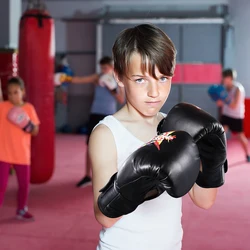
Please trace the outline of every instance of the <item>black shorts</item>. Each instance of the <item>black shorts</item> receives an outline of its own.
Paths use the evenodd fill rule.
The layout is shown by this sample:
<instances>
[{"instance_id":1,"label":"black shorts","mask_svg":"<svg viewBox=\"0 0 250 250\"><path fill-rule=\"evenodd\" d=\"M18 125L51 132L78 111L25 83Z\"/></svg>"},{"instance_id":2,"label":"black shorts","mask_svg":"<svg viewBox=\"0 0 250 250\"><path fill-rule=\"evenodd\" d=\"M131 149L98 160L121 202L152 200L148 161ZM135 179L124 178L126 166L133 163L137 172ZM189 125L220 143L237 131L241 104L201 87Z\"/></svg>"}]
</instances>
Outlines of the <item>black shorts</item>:
<instances>
[{"instance_id":1,"label":"black shorts","mask_svg":"<svg viewBox=\"0 0 250 250\"><path fill-rule=\"evenodd\" d=\"M220 121L223 126L225 125L229 127L229 129L233 132L243 132L243 119L239 119L233 118L223 115L221 117L221 121Z\"/></svg>"},{"instance_id":2,"label":"black shorts","mask_svg":"<svg viewBox=\"0 0 250 250\"><path fill-rule=\"evenodd\" d=\"M99 121L103 120L106 116L107 115L99 114L90 114L89 120L87 126L87 145L89 141L89 137L93 129L99 122Z\"/></svg>"}]
</instances>

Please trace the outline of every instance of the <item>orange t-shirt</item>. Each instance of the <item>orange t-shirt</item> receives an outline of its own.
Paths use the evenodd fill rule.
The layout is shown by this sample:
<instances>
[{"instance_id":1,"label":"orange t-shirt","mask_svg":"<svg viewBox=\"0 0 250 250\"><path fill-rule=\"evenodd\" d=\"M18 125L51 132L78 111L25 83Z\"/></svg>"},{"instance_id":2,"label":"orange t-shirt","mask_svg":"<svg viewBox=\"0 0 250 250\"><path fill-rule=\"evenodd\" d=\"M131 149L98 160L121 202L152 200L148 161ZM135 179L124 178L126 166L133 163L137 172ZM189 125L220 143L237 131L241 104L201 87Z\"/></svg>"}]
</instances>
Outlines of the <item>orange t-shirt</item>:
<instances>
[{"instance_id":1,"label":"orange t-shirt","mask_svg":"<svg viewBox=\"0 0 250 250\"><path fill-rule=\"evenodd\" d=\"M11 102L7 101L3 101L5 102L0 102L0 161L1 161L13 164L30 165L31 155L31 134L25 132L21 129L15 125L8 121L7 116L8 112L15 106ZM22 108L29 116L33 124L38 125L40 124L40 122L33 105L29 103L25 103Z\"/></svg>"}]
</instances>

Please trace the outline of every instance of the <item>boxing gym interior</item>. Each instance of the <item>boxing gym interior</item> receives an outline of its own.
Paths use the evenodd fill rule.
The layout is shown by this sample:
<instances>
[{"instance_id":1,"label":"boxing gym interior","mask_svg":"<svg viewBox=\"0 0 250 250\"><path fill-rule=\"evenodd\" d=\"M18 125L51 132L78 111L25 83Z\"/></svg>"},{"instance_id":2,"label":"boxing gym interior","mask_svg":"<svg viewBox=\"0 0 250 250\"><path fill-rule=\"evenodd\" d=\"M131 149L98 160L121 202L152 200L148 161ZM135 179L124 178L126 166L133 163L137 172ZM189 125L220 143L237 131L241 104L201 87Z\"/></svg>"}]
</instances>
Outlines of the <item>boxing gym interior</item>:
<instances>
[{"instance_id":1,"label":"boxing gym interior","mask_svg":"<svg viewBox=\"0 0 250 250\"><path fill-rule=\"evenodd\" d=\"M34 221L20 221L15 218L18 185L15 169L9 169L8 182L3 204L0 208L0 250L80 250L93 250L97 247L101 227L94 216L92 182L82 186L77 184L86 173L87 132L92 103L95 97L95 85L91 82L84 84L73 84L67 81L58 83L55 76L62 73L70 77L92 75L100 72L99 60L105 56L112 57L112 47L118 34L125 29L141 24L150 23L162 29L172 40L177 50L175 71L169 96L161 111L167 114L177 103L189 103L197 106L220 121L222 114L222 108L216 104L220 94L214 89L223 84L223 70L232 69L236 72L234 80L242 84L245 94L242 103L244 107L243 128L242 132L249 141L250 135L250 72L248 63L250 62L250 34L248 30L250 11L250 1L243 0L84 0L1 0L0 68L1 89L3 101L7 100L7 83L10 77L20 76L24 80L26 100L34 106L40 120L39 134L31 140L30 184L28 202L29 211L34 215ZM226 133L228 170L225 174L225 183L219 188L215 202L211 208L203 209L194 205L187 194L182 197L182 224L183 230L182 250L250 250L250 197L250 158L247 159L237 132L229 129ZM116 107L118 111L124 104L117 103ZM230 105L222 98L223 105Z\"/></svg>"}]
</instances>

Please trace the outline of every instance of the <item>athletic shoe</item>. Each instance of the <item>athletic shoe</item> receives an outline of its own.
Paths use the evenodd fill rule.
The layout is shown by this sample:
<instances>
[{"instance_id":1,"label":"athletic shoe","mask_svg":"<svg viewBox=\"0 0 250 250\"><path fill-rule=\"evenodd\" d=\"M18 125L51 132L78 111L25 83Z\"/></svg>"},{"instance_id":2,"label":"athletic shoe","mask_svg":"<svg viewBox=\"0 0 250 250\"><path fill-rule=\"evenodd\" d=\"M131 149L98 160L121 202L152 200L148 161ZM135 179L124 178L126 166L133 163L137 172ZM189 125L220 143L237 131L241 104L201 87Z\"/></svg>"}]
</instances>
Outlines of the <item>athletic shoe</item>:
<instances>
[{"instance_id":1,"label":"athletic shoe","mask_svg":"<svg viewBox=\"0 0 250 250\"><path fill-rule=\"evenodd\" d=\"M16 219L24 221L34 221L34 219L33 215L28 212L26 208L25 209L19 210L18 210L16 215Z\"/></svg>"},{"instance_id":2,"label":"athletic shoe","mask_svg":"<svg viewBox=\"0 0 250 250\"><path fill-rule=\"evenodd\" d=\"M84 187L91 184L92 181L90 177L88 176L86 176L75 185L78 187Z\"/></svg>"}]
</instances>

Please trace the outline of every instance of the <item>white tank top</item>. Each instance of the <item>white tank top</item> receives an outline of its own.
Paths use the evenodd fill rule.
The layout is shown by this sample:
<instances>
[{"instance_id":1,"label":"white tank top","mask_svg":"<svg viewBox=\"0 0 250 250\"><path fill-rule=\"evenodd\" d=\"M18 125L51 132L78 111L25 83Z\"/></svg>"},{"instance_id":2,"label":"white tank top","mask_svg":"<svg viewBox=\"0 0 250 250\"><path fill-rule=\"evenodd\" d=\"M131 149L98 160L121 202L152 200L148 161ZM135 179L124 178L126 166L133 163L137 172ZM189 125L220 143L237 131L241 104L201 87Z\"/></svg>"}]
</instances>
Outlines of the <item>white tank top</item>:
<instances>
[{"instance_id":1,"label":"white tank top","mask_svg":"<svg viewBox=\"0 0 250 250\"><path fill-rule=\"evenodd\" d=\"M241 83L237 82L234 82L234 86L233 87L228 93L230 99L234 99L236 94L237 89L239 89L240 95L240 99L236 108L234 109L230 108L229 105L223 105L222 112L222 114L232 118L240 119L244 119L245 111L245 92L244 88Z\"/></svg>"},{"instance_id":2,"label":"white tank top","mask_svg":"<svg viewBox=\"0 0 250 250\"><path fill-rule=\"evenodd\" d=\"M181 223L182 211L182 198L173 198L165 192L163 194L153 200L147 201L142 204L133 212L127 215L125 215L110 228L103 228L100 233L100 240L96 250L177 250L181 250L183 232ZM106 125L111 131L114 137L117 151L117 162L118 170L120 170L124 162L129 155L144 144L126 129L117 119L110 115L106 117L97 125L102 124Z\"/></svg>"}]
</instances>

